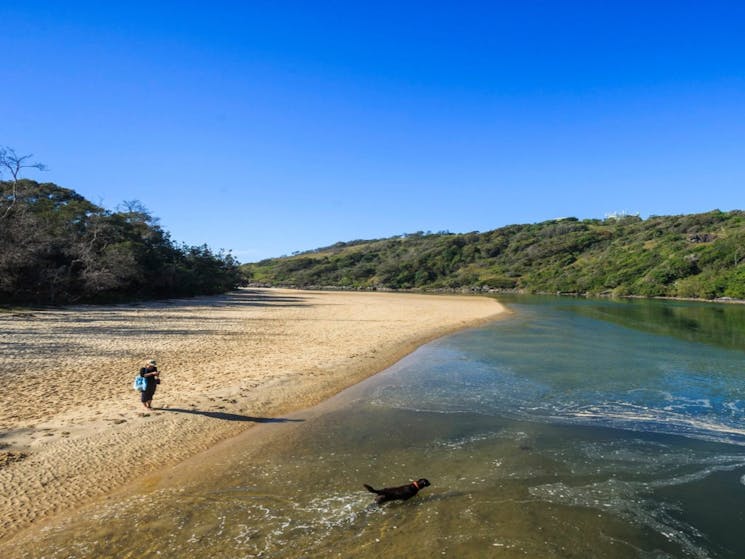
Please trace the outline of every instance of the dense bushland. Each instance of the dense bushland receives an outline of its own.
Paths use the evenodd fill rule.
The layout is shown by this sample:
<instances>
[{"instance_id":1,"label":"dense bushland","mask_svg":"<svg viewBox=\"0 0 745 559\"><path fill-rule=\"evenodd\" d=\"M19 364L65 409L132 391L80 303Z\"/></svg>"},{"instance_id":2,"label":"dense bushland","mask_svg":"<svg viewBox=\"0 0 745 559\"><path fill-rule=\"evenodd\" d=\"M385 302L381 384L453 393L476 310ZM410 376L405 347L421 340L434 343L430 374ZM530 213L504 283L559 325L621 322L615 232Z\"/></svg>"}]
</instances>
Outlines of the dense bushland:
<instances>
[{"instance_id":1,"label":"dense bushland","mask_svg":"<svg viewBox=\"0 0 745 559\"><path fill-rule=\"evenodd\" d=\"M707 299L722 297L745 298L745 211L713 211L702 214L641 218L633 216L600 220L571 218L524 225L513 225L481 233L420 233L385 239L343 243L309 252L245 265L243 270L257 283L303 287L326 286L361 289L378 288L403 289L497 289L530 292L689 297Z\"/></svg>"},{"instance_id":2,"label":"dense bushland","mask_svg":"<svg viewBox=\"0 0 745 559\"><path fill-rule=\"evenodd\" d=\"M109 211L95 205L73 191L53 184L19 179L0 183L0 304L59 304L79 302L105 302L221 293L235 288L243 282L238 262L228 253L214 252L206 246L187 246L174 243L149 212L137 203L129 203L123 211Z\"/></svg>"}]
</instances>

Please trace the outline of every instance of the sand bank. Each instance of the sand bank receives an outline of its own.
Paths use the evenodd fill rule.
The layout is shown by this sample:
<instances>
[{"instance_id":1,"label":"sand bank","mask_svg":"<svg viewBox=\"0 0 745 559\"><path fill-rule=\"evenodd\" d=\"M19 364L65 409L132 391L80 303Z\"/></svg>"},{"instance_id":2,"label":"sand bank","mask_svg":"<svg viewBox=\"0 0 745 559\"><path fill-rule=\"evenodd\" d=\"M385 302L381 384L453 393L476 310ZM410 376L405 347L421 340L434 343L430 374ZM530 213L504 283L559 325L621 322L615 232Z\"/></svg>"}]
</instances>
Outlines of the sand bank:
<instances>
[{"instance_id":1,"label":"sand bank","mask_svg":"<svg viewBox=\"0 0 745 559\"><path fill-rule=\"evenodd\" d=\"M430 339L496 318L504 309L495 300L481 297L374 293L309 292L248 289L224 296L126 306L84 307L0 314L0 542L52 515L67 511L107 494L139 477L159 471L257 424L315 404L383 369ZM150 413L146 412L130 385L139 366L147 359L156 358L163 377Z\"/></svg>"}]
</instances>

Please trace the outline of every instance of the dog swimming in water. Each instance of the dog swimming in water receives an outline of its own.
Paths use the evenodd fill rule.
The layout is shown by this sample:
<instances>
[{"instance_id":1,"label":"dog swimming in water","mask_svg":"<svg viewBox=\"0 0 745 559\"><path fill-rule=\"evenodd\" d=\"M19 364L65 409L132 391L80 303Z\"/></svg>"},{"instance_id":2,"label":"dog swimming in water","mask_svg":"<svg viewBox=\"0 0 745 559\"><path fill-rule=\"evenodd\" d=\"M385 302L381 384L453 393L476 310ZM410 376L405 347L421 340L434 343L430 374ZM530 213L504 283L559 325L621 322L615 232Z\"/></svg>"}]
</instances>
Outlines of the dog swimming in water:
<instances>
[{"instance_id":1,"label":"dog swimming in water","mask_svg":"<svg viewBox=\"0 0 745 559\"><path fill-rule=\"evenodd\" d=\"M430 486L430 482L426 479L422 478L416 481L412 481L410 484L397 487L379 489L375 489L369 485L364 484L364 487L371 492L377 494L376 501L379 504L395 500L407 500L416 495L423 488Z\"/></svg>"}]
</instances>

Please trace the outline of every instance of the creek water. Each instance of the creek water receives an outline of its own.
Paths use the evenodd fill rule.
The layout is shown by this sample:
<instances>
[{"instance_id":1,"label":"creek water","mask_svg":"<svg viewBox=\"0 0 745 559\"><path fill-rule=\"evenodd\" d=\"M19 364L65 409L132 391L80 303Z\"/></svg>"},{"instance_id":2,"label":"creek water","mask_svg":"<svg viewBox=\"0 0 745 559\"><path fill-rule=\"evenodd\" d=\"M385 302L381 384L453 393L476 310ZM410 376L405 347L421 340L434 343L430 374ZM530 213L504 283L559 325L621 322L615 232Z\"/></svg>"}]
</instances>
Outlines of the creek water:
<instances>
[{"instance_id":1,"label":"creek water","mask_svg":"<svg viewBox=\"0 0 745 559\"><path fill-rule=\"evenodd\" d=\"M424 346L391 368L319 406L280 421L266 423L203 456L148 490L109 500L47 529L18 553L30 557L203 557L207 558L384 557L689 558L745 558L745 541L739 532L745 522L745 306L675 302L586 300L559 298L517 298L506 302L516 313L506 320L444 338ZM361 485L397 486L424 476L433 484L409 501L377 506Z\"/></svg>"}]
</instances>

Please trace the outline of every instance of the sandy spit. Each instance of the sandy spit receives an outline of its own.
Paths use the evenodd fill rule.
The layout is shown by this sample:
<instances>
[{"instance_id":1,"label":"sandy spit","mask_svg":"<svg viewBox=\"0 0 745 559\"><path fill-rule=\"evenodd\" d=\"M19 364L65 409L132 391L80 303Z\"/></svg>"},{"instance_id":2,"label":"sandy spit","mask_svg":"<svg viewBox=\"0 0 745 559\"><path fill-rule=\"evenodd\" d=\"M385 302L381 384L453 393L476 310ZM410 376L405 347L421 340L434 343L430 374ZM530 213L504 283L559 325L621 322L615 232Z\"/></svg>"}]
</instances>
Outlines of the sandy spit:
<instances>
[{"instance_id":1,"label":"sandy spit","mask_svg":"<svg viewBox=\"0 0 745 559\"><path fill-rule=\"evenodd\" d=\"M241 432L263 420L311 406L393 364L420 345L445 334L497 318L505 309L492 298L383 293L312 292L266 289L245 289L223 296L126 306L90 307L0 313L0 543L24 529L34 529L47 519L97 499L144 475L160 471ZM138 369L146 359L156 358L163 378L148 414L131 385Z\"/></svg>"}]
</instances>

